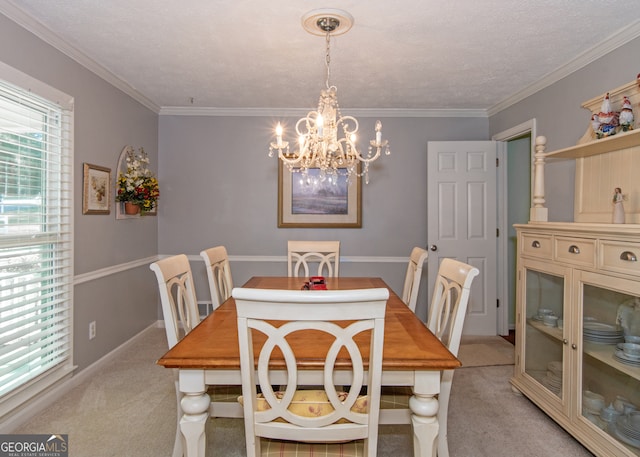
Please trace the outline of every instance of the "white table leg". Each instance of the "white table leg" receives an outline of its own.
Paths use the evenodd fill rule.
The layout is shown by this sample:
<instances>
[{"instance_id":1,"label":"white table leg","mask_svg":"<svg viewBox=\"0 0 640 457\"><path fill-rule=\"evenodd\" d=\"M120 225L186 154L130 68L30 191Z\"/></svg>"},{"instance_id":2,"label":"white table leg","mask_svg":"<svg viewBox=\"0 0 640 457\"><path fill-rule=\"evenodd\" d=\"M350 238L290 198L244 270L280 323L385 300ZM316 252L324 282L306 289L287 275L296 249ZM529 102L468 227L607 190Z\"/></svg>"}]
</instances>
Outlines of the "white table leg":
<instances>
[{"instance_id":1,"label":"white table leg","mask_svg":"<svg viewBox=\"0 0 640 457\"><path fill-rule=\"evenodd\" d=\"M180 389L184 396L181 401L181 407L184 413L180 421L180 427L184 440L184 457L205 457L206 441L205 427L209 414L210 397L206 392L204 381L204 372L201 370L180 370L179 378L180 380Z\"/></svg>"},{"instance_id":2,"label":"white table leg","mask_svg":"<svg viewBox=\"0 0 640 457\"><path fill-rule=\"evenodd\" d=\"M416 379L414 389L414 394L409 401L409 407L412 413L411 419L414 437L413 441L415 457L436 457L437 451L439 424L437 417L439 406L436 396L439 392L440 380L440 372L435 372L428 372L416 373Z\"/></svg>"}]
</instances>

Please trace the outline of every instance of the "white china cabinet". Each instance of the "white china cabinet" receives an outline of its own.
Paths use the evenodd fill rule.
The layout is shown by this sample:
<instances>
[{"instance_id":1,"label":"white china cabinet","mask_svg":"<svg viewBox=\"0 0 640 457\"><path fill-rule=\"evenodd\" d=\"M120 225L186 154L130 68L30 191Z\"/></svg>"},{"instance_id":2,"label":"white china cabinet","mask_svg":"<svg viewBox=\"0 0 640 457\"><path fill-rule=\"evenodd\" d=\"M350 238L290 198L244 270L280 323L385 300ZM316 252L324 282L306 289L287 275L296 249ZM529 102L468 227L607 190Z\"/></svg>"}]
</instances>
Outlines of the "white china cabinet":
<instances>
[{"instance_id":1,"label":"white china cabinet","mask_svg":"<svg viewBox=\"0 0 640 457\"><path fill-rule=\"evenodd\" d=\"M533 206L529 224L516 225L518 250L516 324L516 362L512 384L597 456L640 456L640 411L640 385L640 357L622 351L625 334L640 336L640 201L640 181L640 128L598 140L587 141L573 147L549 153L544 152L545 138L536 139L537 148ZM550 158L576 159L575 223L547 222L544 189L544 161ZM628 224L611 224L613 189L620 186L631 198L625 202ZM635 98L640 96L637 88L629 88Z\"/></svg>"},{"instance_id":2,"label":"white china cabinet","mask_svg":"<svg viewBox=\"0 0 640 457\"><path fill-rule=\"evenodd\" d=\"M640 437L621 433L618 422L627 419L615 408L640 408L640 361L620 359L618 344L624 341L622 328L618 324L618 310L634 305L636 297L640 297L640 232L639 226L622 224L618 227L595 224L540 223L516 226L519 246L516 363L512 384L597 455L640 455ZM544 320L547 314L558 317L556 322Z\"/></svg>"}]
</instances>

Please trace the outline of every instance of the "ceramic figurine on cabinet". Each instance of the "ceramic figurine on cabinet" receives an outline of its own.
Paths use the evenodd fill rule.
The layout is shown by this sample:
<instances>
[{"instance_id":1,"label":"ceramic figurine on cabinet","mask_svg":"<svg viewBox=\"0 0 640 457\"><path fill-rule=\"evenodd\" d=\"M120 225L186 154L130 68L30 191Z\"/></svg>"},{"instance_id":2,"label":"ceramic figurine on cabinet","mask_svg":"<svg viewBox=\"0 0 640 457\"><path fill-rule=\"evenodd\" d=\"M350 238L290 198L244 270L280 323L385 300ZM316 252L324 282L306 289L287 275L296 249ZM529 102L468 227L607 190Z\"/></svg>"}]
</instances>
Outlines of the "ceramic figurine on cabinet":
<instances>
[{"instance_id":1,"label":"ceramic figurine on cabinet","mask_svg":"<svg viewBox=\"0 0 640 457\"><path fill-rule=\"evenodd\" d=\"M623 131L625 132L633 129L634 116L631 103L628 97L624 95L623 102L621 111L619 115L619 123Z\"/></svg>"},{"instance_id":2,"label":"ceramic figurine on cabinet","mask_svg":"<svg viewBox=\"0 0 640 457\"><path fill-rule=\"evenodd\" d=\"M598 136L601 123L600 122L598 114L593 114L591 120L591 125L594 133Z\"/></svg>"},{"instance_id":3,"label":"ceramic figurine on cabinet","mask_svg":"<svg viewBox=\"0 0 640 457\"><path fill-rule=\"evenodd\" d=\"M625 222L625 215L624 211L623 202L624 197L622 193L621 188L616 187L614 192L613 201L613 210L612 221L613 223L624 224Z\"/></svg>"},{"instance_id":4,"label":"ceramic figurine on cabinet","mask_svg":"<svg viewBox=\"0 0 640 457\"><path fill-rule=\"evenodd\" d=\"M597 138L601 138L613 135L616 133L616 128L619 124L619 114L612 110L610 100L609 93L607 93L604 98L601 106L601 110L598 114L598 118L600 125L596 133Z\"/></svg>"}]
</instances>

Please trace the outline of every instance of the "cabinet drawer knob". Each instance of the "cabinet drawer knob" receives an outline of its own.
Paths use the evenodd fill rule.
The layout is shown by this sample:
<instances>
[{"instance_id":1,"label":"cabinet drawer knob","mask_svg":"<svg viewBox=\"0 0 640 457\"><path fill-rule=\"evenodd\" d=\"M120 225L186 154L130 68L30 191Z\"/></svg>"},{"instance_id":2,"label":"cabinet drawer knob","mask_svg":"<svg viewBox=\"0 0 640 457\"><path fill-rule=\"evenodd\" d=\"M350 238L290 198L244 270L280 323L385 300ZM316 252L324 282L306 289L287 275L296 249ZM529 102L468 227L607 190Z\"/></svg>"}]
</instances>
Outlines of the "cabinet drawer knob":
<instances>
[{"instance_id":1,"label":"cabinet drawer knob","mask_svg":"<svg viewBox=\"0 0 640 457\"><path fill-rule=\"evenodd\" d=\"M563 339L563 344L567 345L568 344L568 340L567 339Z\"/></svg>"},{"instance_id":2,"label":"cabinet drawer knob","mask_svg":"<svg viewBox=\"0 0 640 457\"><path fill-rule=\"evenodd\" d=\"M571 346L571 348L575 350L576 348L577 350L577 346L574 342Z\"/></svg>"},{"instance_id":3,"label":"cabinet drawer knob","mask_svg":"<svg viewBox=\"0 0 640 457\"><path fill-rule=\"evenodd\" d=\"M534 240L531 245L534 248L540 248L541 246L540 242L538 240Z\"/></svg>"},{"instance_id":4,"label":"cabinet drawer knob","mask_svg":"<svg viewBox=\"0 0 640 457\"><path fill-rule=\"evenodd\" d=\"M580 250L578 246L574 245L571 245L568 250L569 253L578 254L580 254Z\"/></svg>"},{"instance_id":5,"label":"cabinet drawer knob","mask_svg":"<svg viewBox=\"0 0 640 457\"><path fill-rule=\"evenodd\" d=\"M625 251L621 253L620 258L622 260L626 261L635 262L637 261L637 257L636 256L633 252L629 251Z\"/></svg>"}]
</instances>

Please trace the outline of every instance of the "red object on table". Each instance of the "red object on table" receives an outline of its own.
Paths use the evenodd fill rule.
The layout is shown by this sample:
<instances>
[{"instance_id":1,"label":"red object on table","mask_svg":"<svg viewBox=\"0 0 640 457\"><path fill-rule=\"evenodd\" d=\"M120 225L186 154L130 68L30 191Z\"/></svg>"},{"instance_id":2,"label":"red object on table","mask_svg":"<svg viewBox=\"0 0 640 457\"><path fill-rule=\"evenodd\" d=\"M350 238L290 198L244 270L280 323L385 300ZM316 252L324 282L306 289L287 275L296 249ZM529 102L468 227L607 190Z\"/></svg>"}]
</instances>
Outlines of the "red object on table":
<instances>
[{"instance_id":1,"label":"red object on table","mask_svg":"<svg viewBox=\"0 0 640 457\"><path fill-rule=\"evenodd\" d=\"M315 277L311 277L309 281L304 283L303 287L301 288L304 290L327 290L327 289L324 276L313 276Z\"/></svg>"}]
</instances>

